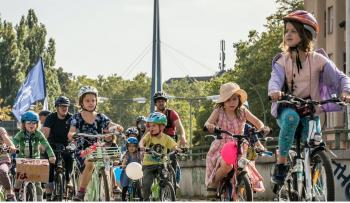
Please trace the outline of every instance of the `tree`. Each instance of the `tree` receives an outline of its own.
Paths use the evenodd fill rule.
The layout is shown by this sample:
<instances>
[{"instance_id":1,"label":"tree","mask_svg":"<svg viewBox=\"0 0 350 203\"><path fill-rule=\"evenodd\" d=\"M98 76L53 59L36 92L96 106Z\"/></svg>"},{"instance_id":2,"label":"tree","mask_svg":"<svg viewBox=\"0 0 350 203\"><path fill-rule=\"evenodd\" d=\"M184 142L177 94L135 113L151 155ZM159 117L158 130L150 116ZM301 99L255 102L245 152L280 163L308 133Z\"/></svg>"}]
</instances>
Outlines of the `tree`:
<instances>
[{"instance_id":1,"label":"tree","mask_svg":"<svg viewBox=\"0 0 350 203\"><path fill-rule=\"evenodd\" d=\"M12 104L16 95L17 91L16 87L20 87L20 81L23 77L18 67L16 64L20 53L16 42L16 34L13 27L11 23L5 21L2 23L0 23L0 73L1 71L0 78L0 97L4 99L3 105L7 105Z\"/></svg>"}]
</instances>

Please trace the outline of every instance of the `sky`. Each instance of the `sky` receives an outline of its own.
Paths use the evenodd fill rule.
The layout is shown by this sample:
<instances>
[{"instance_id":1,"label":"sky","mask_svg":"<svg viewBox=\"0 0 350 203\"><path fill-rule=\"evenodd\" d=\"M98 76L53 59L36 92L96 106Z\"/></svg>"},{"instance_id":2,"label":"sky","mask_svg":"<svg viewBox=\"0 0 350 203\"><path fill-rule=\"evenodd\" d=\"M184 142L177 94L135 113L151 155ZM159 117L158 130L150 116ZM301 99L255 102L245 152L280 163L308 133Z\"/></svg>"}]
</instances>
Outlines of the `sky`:
<instances>
[{"instance_id":1,"label":"sky","mask_svg":"<svg viewBox=\"0 0 350 203\"><path fill-rule=\"evenodd\" d=\"M45 25L47 30L47 39L52 38L56 41L56 67L62 67L64 71L79 75L86 75L94 79L99 75L107 76L116 74L126 79L131 79L140 72L145 72L151 77L152 57L153 17L153 0L0 0L0 17L17 25L22 15L26 15L30 8L34 9L39 21ZM220 47L220 40L226 40L226 69L233 68L235 58L232 44L241 40L246 40L250 30L265 31L266 18L277 10L275 0L159 0L162 77L163 81L173 77L198 76L209 76L215 74L218 70Z\"/></svg>"}]
</instances>

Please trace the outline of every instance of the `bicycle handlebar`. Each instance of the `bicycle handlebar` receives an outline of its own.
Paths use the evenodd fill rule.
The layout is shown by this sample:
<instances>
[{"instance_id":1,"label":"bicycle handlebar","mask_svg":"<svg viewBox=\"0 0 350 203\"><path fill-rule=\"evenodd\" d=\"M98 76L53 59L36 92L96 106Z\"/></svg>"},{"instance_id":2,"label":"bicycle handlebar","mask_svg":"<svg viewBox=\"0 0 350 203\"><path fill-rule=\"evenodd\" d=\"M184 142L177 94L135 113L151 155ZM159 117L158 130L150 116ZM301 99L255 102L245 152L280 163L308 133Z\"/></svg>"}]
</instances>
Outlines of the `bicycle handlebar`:
<instances>
[{"instance_id":1,"label":"bicycle handlebar","mask_svg":"<svg viewBox=\"0 0 350 203\"><path fill-rule=\"evenodd\" d=\"M339 105L342 106L349 105L337 97L334 97L330 99L318 101L310 99L305 99L288 94L286 94L282 96L281 100L277 101L277 103L285 103L295 105L302 105L300 106L313 105L311 106L321 105L329 103L334 103Z\"/></svg>"}]
</instances>

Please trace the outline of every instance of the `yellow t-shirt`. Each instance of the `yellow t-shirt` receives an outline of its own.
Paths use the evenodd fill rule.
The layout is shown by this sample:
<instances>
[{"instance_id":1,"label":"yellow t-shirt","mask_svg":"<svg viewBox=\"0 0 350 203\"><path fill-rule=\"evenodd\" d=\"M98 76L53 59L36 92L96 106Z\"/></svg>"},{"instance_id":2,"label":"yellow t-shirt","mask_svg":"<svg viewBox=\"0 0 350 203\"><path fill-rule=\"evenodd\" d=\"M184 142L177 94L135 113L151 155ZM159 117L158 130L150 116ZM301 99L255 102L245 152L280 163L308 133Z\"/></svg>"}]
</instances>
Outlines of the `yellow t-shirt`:
<instances>
[{"instance_id":1,"label":"yellow t-shirt","mask_svg":"<svg viewBox=\"0 0 350 203\"><path fill-rule=\"evenodd\" d=\"M144 142L144 146L147 148L149 148L153 147L153 149L159 149L155 151L158 153L163 153L165 154L169 151L167 150L172 150L177 144L171 137L163 133L161 135L158 139L158 137L151 136L150 132L149 134L148 132L143 138ZM146 153L144 156L143 161L143 165L147 166L148 165L156 165L161 164L163 160L162 160L158 157L154 156L151 154Z\"/></svg>"}]
</instances>

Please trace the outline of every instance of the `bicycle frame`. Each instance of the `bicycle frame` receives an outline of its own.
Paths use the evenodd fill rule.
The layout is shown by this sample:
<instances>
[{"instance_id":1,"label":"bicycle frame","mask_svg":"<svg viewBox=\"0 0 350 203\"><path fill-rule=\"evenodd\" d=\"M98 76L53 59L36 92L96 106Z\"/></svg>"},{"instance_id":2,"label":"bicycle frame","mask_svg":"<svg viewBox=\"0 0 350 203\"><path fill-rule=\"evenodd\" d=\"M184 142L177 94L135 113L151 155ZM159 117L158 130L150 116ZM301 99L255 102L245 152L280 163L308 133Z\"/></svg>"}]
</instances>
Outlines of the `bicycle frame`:
<instances>
[{"instance_id":1,"label":"bicycle frame","mask_svg":"<svg viewBox=\"0 0 350 203\"><path fill-rule=\"evenodd\" d=\"M297 191L299 202L302 198L303 192L305 193L305 201L312 201L315 191L312 190L313 183L311 171L311 158L313 154L319 151L323 151L327 150L325 144L322 140L321 134L317 133L317 123L315 115L316 110L315 109L316 105L320 105L328 103L336 103L340 105L346 105L337 98L333 98L329 100L319 101L305 100L289 95L285 95L286 100L279 101L278 103L285 103L295 105L299 105L308 108L308 114L300 117L308 118L308 131L307 138L304 144L303 151L301 148L301 136L302 138L300 127L302 123L299 123L298 129L295 135L296 139L296 157L291 157L291 161L294 163L292 169L290 169L287 176L286 181L292 178L291 174L296 172L297 176ZM302 156L302 152L304 152L304 156Z\"/></svg>"}]
</instances>

